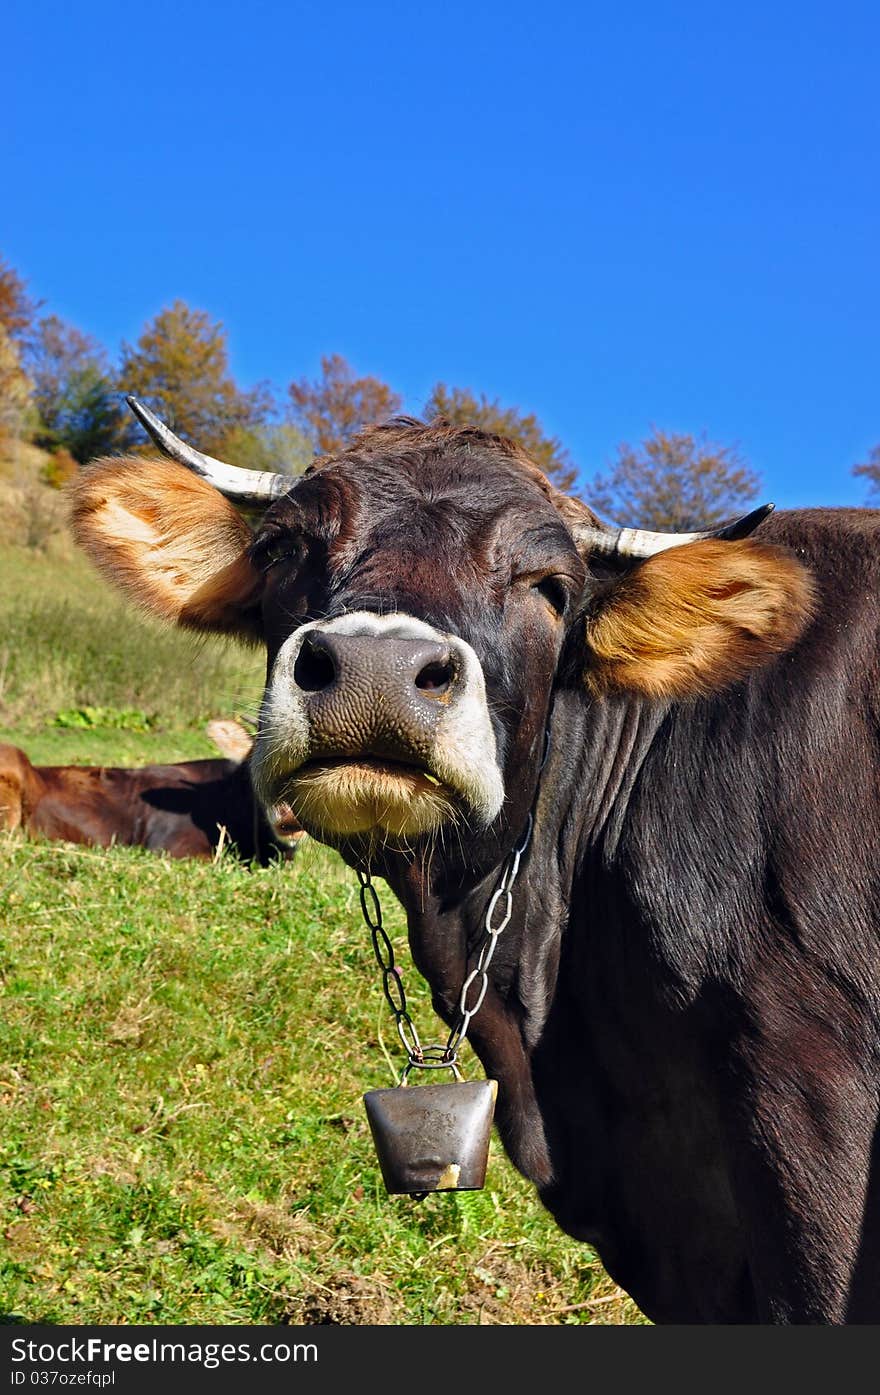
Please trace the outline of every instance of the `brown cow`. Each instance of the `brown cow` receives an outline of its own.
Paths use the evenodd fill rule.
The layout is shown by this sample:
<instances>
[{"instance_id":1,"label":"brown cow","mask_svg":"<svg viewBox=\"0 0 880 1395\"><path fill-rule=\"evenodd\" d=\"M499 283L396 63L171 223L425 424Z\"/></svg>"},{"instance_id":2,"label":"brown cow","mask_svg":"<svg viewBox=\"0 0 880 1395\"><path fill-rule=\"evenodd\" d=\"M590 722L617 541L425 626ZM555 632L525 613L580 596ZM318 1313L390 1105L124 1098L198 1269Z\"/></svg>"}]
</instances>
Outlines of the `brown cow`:
<instances>
[{"instance_id":1,"label":"brown cow","mask_svg":"<svg viewBox=\"0 0 880 1395\"><path fill-rule=\"evenodd\" d=\"M271 826L254 800L247 759L251 743L248 733L236 723L219 721L208 724L209 734L226 757L136 768L76 766L34 766L22 749L0 742L0 829L22 828L27 834L105 847L115 844L142 847L178 858L211 858L221 845L230 845L242 860L264 866L277 857L291 858L305 835L295 820L282 817Z\"/></svg>"},{"instance_id":2,"label":"brown cow","mask_svg":"<svg viewBox=\"0 0 880 1395\"><path fill-rule=\"evenodd\" d=\"M255 790L267 807L289 799L309 832L337 848L358 873L386 880L406 909L412 954L456 1043L464 1030L498 1089L497 1122L506 1150L566 1232L594 1245L609 1272L658 1323L877 1323L880 1319L880 511L814 508L767 517L767 508L707 535L657 535L605 525L581 502L560 497L517 445L478 431L404 421L367 433L296 481L239 470L202 456L139 410L162 447L182 463L108 460L77 476L74 526L89 554L134 599L184 626L263 638L268 678L253 760ZM265 508L253 530L227 500Z\"/></svg>"}]
</instances>

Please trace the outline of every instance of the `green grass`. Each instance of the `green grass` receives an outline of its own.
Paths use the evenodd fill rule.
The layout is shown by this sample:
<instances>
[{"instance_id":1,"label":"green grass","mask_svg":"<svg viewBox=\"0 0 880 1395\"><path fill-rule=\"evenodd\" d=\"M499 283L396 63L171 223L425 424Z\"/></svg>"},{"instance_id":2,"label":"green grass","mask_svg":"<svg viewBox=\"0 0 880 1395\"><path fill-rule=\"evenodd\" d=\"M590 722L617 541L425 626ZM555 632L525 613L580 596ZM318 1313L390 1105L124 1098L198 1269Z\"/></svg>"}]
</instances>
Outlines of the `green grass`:
<instances>
[{"instance_id":1,"label":"green grass","mask_svg":"<svg viewBox=\"0 0 880 1395\"><path fill-rule=\"evenodd\" d=\"M8 742L23 748L34 763L45 765L78 764L130 766L184 761L219 755L218 750L209 740L203 729L164 729L157 733L122 732L100 728L84 731L61 730L50 727L0 727L0 742Z\"/></svg>"},{"instance_id":2,"label":"green grass","mask_svg":"<svg viewBox=\"0 0 880 1395\"><path fill-rule=\"evenodd\" d=\"M229 858L215 864L175 862L136 849L92 850L0 838L0 977L4 1009L0 1039L0 1223L6 1242L0 1268L0 1309L29 1323L257 1323L326 1321L422 1323L635 1321L636 1310L615 1290L590 1250L560 1234L494 1142L484 1191L431 1196L420 1202L384 1193L360 1098L366 1089L393 1083L399 1052L350 874L332 853L312 843L296 862L251 873ZM387 891L383 904L404 971L411 1010L426 1037L433 1021L424 986L407 964L402 914Z\"/></svg>"},{"instance_id":3,"label":"green grass","mask_svg":"<svg viewBox=\"0 0 880 1395\"><path fill-rule=\"evenodd\" d=\"M467 1324L641 1323L645 1320L608 1278L592 1251L561 1234L493 1140L485 1190L433 1195L420 1202L385 1194L361 1103L364 1090L392 1083L401 1058L350 873L332 852L310 842L294 863L250 872L228 856L215 863L177 862L136 849L96 850L5 835L0 839L0 1320L34 1323L348 1323ZM114 600L63 539L44 556L11 547L0 551L0 738L20 744L36 760L142 763L211 753L203 722L256 701L262 678L256 657L194 643L143 622ZM387 890L382 903L423 1040L433 1034L426 987L409 965L402 913ZM92 708L84 724L58 716Z\"/></svg>"},{"instance_id":4,"label":"green grass","mask_svg":"<svg viewBox=\"0 0 880 1395\"><path fill-rule=\"evenodd\" d=\"M0 549L0 726L7 732L39 733L62 714L88 707L119 713L141 712L154 732L200 728L212 716L254 711L262 689L264 662L260 654L231 644L175 631L139 615L103 582L63 536L44 554L21 548Z\"/></svg>"}]
</instances>

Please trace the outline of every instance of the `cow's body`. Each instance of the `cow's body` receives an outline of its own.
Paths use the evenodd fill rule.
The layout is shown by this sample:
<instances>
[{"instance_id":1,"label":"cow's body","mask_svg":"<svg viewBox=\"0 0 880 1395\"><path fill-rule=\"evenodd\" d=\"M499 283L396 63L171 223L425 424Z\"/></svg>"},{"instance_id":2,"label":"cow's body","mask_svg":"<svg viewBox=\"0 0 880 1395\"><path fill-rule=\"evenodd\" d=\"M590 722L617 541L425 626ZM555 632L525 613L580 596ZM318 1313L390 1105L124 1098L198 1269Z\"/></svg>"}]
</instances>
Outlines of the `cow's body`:
<instances>
[{"instance_id":1,"label":"cow's body","mask_svg":"<svg viewBox=\"0 0 880 1395\"><path fill-rule=\"evenodd\" d=\"M532 816L532 832L469 1040L499 1087L497 1121L506 1149L566 1231L593 1244L611 1273L656 1322L835 1322L880 1321L880 1172L874 1156L880 1089L880 513L818 509L770 518L755 541L695 542L608 563L595 549L594 515L584 527L515 449L492 438L402 425L369 436L278 499L243 554L238 525L198 484L182 525L184 475L144 486L138 466L105 462L80 489L77 529L93 556L138 598L190 625L264 635L270 675L254 757L255 786L268 808L288 797L308 830L338 847L352 866L384 876L406 908L413 956L445 1021L456 1021L461 986L483 940L487 904ZM153 579L174 527L176 565L191 567L187 587L161 594ZM135 519L170 519L137 556L116 521L123 509ZM225 570L205 571L200 528L208 529Z\"/></svg>"},{"instance_id":2,"label":"cow's body","mask_svg":"<svg viewBox=\"0 0 880 1395\"><path fill-rule=\"evenodd\" d=\"M221 841L245 861L266 865L271 859L292 854L298 835L282 840L274 835L254 799L247 762L216 758L142 767L34 766L22 749L0 743L0 828L22 828L28 835L100 846L139 846L177 858L213 858Z\"/></svg>"},{"instance_id":3,"label":"cow's body","mask_svg":"<svg viewBox=\"0 0 880 1395\"><path fill-rule=\"evenodd\" d=\"M486 1069L502 1081L499 1121L506 1148L567 1232L594 1244L610 1272L654 1320L670 1322L876 1322L880 1313L880 1176L874 1156L880 1082L880 677L876 596L880 596L880 512L815 512L777 516L761 530L811 561L826 600L798 648L725 695L668 707L618 694L595 704L571 688L555 693L549 757L540 781L532 840L492 970L498 993L474 1018L470 1034ZM461 900L422 909L411 872L397 859L384 869L407 907L414 952L445 1018L451 1022L465 961L449 947L477 943L495 872Z\"/></svg>"}]
</instances>

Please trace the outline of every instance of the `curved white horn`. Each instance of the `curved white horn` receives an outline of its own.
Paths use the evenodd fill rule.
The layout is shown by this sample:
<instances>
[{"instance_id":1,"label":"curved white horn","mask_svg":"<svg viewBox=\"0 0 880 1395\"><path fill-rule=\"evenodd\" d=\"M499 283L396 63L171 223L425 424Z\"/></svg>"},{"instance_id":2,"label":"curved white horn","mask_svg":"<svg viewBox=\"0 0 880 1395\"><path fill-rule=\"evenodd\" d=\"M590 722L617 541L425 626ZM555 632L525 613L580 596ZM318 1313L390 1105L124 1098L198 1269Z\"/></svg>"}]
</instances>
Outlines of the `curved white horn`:
<instances>
[{"instance_id":1,"label":"curved white horn","mask_svg":"<svg viewBox=\"0 0 880 1395\"><path fill-rule=\"evenodd\" d=\"M575 525L573 529L576 543L600 556L636 559L644 559L671 548L706 539L736 540L750 535L776 506L769 502L745 515L713 529L687 533L661 533L637 529L600 529L587 525Z\"/></svg>"},{"instance_id":2,"label":"curved white horn","mask_svg":"<svg viewBox=\"0 0 880 1395\"><path fill-rule=\"evenodd\" d=\"M250 470L223 462L202 453L181 440L148 408L133 396L126 396L126 402L155 443L164 454L198 474L229 499L239 503L264 506L270 501L287 493L293 486L294 478L288 475Z\"/></svg>"}]
</instances>

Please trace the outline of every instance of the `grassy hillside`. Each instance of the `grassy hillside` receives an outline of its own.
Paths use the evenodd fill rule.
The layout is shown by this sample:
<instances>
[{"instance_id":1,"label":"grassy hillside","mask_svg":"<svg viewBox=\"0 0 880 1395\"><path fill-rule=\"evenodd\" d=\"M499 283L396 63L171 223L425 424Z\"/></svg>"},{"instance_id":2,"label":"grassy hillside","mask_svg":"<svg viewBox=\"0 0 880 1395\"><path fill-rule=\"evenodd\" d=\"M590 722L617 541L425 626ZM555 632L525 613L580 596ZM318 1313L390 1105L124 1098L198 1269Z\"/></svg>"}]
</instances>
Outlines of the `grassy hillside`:
<instances>
[{"instance_id":1,"label":"grassy hillside","mask_svg":"<svg viewBox=\"0 0 880 1395\"><path fill-rule=\"evenodd\" d=\"M67 530L64 495L40 483L46 456L30 447L19 446L17 460L0 459L0 740L12 740L17 732L34 760L155 760L156 739L161 741L163 759L180 759L213 752L203 733L205 721L215 715L255 714L263 682L263 655L217 639L206 639L170 629L138 613L109 588L74 545ZM32 521L35 517L45 521L39 529Z\"/></svg>"},{"instance_id":2,"label":"grassy hillside","mask_svg":"<svg viewBox=\"0 0 880 1395\"><path fill-rule=\"evenodd\" d=\"M4 998L0 1056L0 1226L6 1239L0 1267L0 1309L13 1319L37 1322L228 1322L479 1323L632 1322L637 1316L588 1249L560 1235L493 1142L485 1191L411 1199L384 1194L360 1098L368 1088L392 1084L399 1051L349 873L316 844L296 864L251 873L235 863L176 863L136 850L91 851L59 845L29 846L8 835L0 839L0 968ZM433 1019L423 987L409 971L405 978L414 1016L427 1036ZM384 897L394 938L406 965L401 915Z\"/></svg>"},{"instance_id":3,"label":"grassy hillside","mask_svg":"<svg viewBox=\"0 0 880 1395\"><path fill-rule=\"evenodd\" d=\"M85 733L98 727L123 733L136 756L134 736L172 732L178 746L183 733L199 730L210 716L256 710L263 676L262 658L252 651L170 630L140 616L114 595L63 535L44 552L7 547L0 562L0 727L4 733L27 732L39 758L51 754L44 744L47 730Z\"/></svg>"},{"instance_id":4,"label":"grassy hillside","mask_svg":"<svg viewBox=\"0 0 880 1395\"><path fill-rule=\"evenodd\" d=\"M0 834L0 1290L0 1320L36 1323L638 1323L644 1319L607 1277L591 1250L560 1235L494 1142L484 1191L435 1195L420 1202L385 1195L360 1101L364 1090L393 1082L401 1061L350 874L334 854L312 843L295 863L252 872L226 857L213 864L174 862L134 849L93 850ZM60 532L40 547L0 546L0 738L21 744L35 760L140 763L211 753L203 728L207 717L253 710L263 680L259 657L181 637L144 622L109 594ZM431 1036L434 1022L424 986L408 965L402 914L387 892L384 907L422 1037Z\"/></svg>"}]
</instances>

